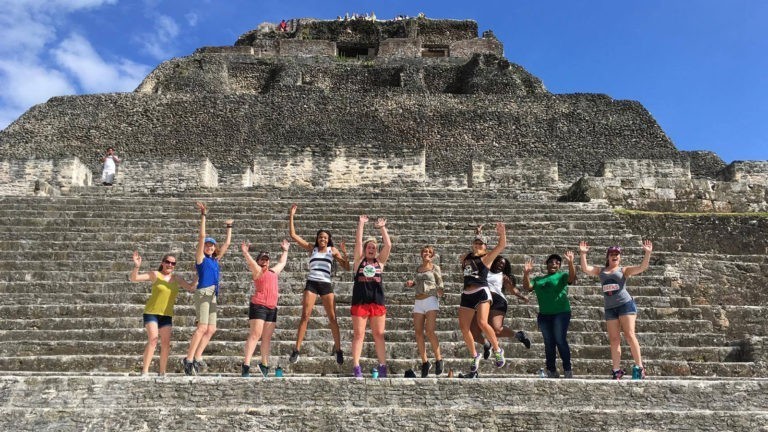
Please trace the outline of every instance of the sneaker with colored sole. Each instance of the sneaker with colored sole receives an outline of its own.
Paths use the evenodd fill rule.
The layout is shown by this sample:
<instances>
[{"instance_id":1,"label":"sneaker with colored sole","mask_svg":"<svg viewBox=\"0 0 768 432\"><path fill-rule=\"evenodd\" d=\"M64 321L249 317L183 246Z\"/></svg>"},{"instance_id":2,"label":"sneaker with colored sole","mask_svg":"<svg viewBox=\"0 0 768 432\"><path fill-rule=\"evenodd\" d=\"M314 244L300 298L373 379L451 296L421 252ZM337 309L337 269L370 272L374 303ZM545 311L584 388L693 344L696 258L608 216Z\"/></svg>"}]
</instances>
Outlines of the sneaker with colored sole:
<instances>
[{"instance_id":1,"label":"sneaker with colored sole","mask_svg":"<svg viewBox=\"0 0 768 432\"><path fill-rule=\"evenodd\" d=\"M268 378L269 371L269 367L264 365L261 363L258 364L258 365L261 375L266 378L267 376Z\"/></svg>"},{"instance_id":2,"label":"sneaker with colored sole","mask_svg":"<svg viewBox=\"0 0 768 432\"><path fill-rule=\"evenodd\" d=\"M430 362L427 361L427 362L422 363L421 370L421 377L424 378L428 377L429 372L431 368L432 367Z\"/></svg>"},{"instance_id":3,"label":"sneaker with colored sole","mask_svg":"<svg viewBox=\"0 0 768 432\"><path fill-rule=\"evenodd\" d=\"M518 331L515 336L516 338L519 342L523 343L526 348L526 349L530 349L531 345L531 342L524 331Z\"/></svg>"},{"instance_id":4,"label":"sneaker with colored sole","mask_svg":"<svg viewBox=\"0 0 768 432\"><path fill-rule=\"evenodd\" d=\"M294 349L291 354L289 358L289 362L292 363L297 363L299 359L299 351L295 349Z\"/></svg>"},{"instance_id":5,"label":"sneaker with colored sole","mask_svg":"<svg viewBox=\"0 0 768 432\"><path fill-rule=\"evenodd\" d=\"M248 365L243 364L241 367L241 376L244 377L250 377L250 366Z\"/></svg>"},{"instance_id":6,"label":"sneaker with colored sole","mask_svg":"<svg viewBox=\"0 0 768 432\"><path fill-rule=\"evenodd\" d=\"M490 356L492 346L491 343L486 341L483 345L483 359L487 360Z\"/></svg>"},{"instance_id":7,"label":"sneaker with colored sole","mask_svg":"<svg viewBox=\"0 0 768 432\"><path fill-rule=\"evenodd\" d=\"M612 371L612 379L617 380L619 380L626 374L624 370L623 369L620 369Z\"/></svg>"},{"instance_id":8,"label":"sneaker with colored sole","mask_svg":"<svg viewBox=\"0 0 768 432\"><path fill-rule=\"evenodd\" d=\"M362 369L361 366L358 365L353 367L353 374L355 378L357 378L362 379L363 377Z\"/></svg>"},{"instance_id":9,"label":"sneaker with colored sole","mask_svg":"<svg viewBox=\"0 0 768 432\"><path fill-rule=\"evenodd\" d=\"M499 368L503 367L506 363L506 361L504 357L504 352L503 348L499 348L499 351L495 352L494 353L495 361L495 365L498 369Z\"/></svg>"},{"instance_id":10,"label":"sneaker with colored sole","mask_svg":"<svg viewBox=\"0 0 768 432\"><path fill-rule=\"evenodd\" d=\"M441 359L435 361L435 375L438 376L442 374L444 370L444 361Z\"/></svg>"},{"instance_id":11,"label":"sneaker with colored sole","mask_svg":"<svg viewBox=\"0 0 768 432\"><path fill-rule=\"evenodd\" d=\"M385 365L379 365L377 369L378 371L378 376L380 379L383 378L387 378L387 366Z\"/></svg>"},{"instance_id":12,"label":"sneaker with colored sole","mask_svg":"<svg viewBox=\"0 0 768 432\"><path fill-rule=\"evenodd\" d=\"M479 366L481 358L480 354L478 352L470 361L470 371L472 372L476 372L479 368Z\"/></svg>"}]
</instances>

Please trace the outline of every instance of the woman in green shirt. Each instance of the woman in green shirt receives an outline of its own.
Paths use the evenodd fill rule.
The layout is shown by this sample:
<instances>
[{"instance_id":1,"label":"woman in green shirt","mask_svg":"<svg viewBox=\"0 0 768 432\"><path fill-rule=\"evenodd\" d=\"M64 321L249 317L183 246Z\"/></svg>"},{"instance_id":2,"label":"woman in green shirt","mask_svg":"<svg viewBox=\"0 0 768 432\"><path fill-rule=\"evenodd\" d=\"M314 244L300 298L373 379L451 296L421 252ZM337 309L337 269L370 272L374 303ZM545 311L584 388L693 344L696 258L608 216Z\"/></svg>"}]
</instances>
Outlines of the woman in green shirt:
<instances>
[{"instance_id":1,"label":"woman in green shirt","mask_svg":"<svg viewBox=\"0 0 768 432\"><path fill-rule=\"evenodd\" d=\"M530 274L533 269L533 262L530 258L524 265L523 286L527 291L535 291L539 307L537 322L544 340L547 376L554 378L560 377L556 367L556 349L559 353L566 379L573 376L570 358L570 350L567 340L567 333L571 317L571 310L568 295L568 285L574 283L576 279L576 272L574 264L574 254L571 250L565 253L568 263L568 272L559 272L563 258L556 254L550 255L546 261L547 274L530 279Z\"/></svg>"}]
</instances>

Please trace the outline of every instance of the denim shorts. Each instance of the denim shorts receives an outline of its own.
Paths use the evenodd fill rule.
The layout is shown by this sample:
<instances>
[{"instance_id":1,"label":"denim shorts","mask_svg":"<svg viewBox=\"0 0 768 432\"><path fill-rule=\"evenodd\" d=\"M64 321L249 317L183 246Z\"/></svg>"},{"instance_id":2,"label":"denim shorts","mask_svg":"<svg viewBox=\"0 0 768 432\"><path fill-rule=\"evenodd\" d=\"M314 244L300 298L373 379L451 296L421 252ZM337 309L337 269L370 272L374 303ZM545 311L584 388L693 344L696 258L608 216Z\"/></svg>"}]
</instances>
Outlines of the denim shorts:
<instances>
[{"instance_id":1,"label":"denim shorts","mask_svg":"<svg viewBox=\"0 0 768 432\"><path fill-rule=\"evenodd\" d=\"M607 321L614 320L618 320L619 316L630 315L637 315L637 308L636 304L634 300L630 300L629 302L623 304L616 307L612 308L605 309L605 320Z\"/></svg>"},{"instance_id":2,"label":"denim shorts","mask_svg":"<svg viewBox=\"0 0 768 432\"><path fill-rule=\"evenodd\" d=\"M167 326L172 326L172 317L163 315L151 314L143 314L143 322L145 325L149 323L153 322L157 323L157 327L160 328Z\"/></svg>"}]
</instances>

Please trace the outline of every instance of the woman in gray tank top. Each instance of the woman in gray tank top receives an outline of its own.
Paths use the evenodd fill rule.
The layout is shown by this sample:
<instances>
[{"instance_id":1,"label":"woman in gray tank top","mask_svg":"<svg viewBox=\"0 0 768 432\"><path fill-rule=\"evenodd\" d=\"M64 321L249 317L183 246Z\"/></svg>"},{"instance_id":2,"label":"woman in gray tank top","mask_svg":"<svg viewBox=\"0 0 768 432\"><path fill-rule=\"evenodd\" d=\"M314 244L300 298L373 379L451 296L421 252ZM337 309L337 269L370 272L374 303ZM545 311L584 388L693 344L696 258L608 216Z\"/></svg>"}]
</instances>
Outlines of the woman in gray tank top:
<instances>
[{"instance_id":1,"label":"woman in gray tank top","mask_svg":"<svg viewBox=\"0 0 768 432\"><path fill-rule=\"evenodd\" d=\"M583 272L593 276L598 276L601 283L605 305L605 316L612 361L612 379L620 379L626 373L621 367L621 334L622 330L629 346L634 362L640 369L640 377L645 378L646 372L642 362L640 346L635 333L635 328L637 309L635 302L625 287L627 279L631 276L640 274L648 268L653 244L648 240L644 240L642 244L644 255L642 263L638 266L621 267L621 248L617 246L609 247L606 253L606 262L604 267L591 266L587 264L587 254L590 248L585 240L580 242L579 247L581 268Z\"/></svg>"}]
</instances>

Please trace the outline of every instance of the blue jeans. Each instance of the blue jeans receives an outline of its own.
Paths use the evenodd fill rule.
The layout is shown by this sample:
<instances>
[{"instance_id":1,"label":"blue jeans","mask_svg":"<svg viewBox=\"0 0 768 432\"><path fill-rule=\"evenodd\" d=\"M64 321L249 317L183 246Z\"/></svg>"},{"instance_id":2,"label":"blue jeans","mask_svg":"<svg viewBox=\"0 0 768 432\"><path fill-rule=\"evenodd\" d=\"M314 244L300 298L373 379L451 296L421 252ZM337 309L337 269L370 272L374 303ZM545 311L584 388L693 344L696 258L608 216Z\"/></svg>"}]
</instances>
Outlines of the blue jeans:
<instances>
[{"instance_id":1,"label":"blue jeans","mask_svg":"<svg viewBox=\"0 0 768 432\"><path fill-rule=\"evenodd\" d=\"M546 367L548 371L556 371L556 348L560 355L563 365L564 372L572 370L570 348L567 341L567 333L571 317L571 311L552 315L538 314L537 322L543 337L545 349L546 363Z\"/></svg>"}]
</instances>

